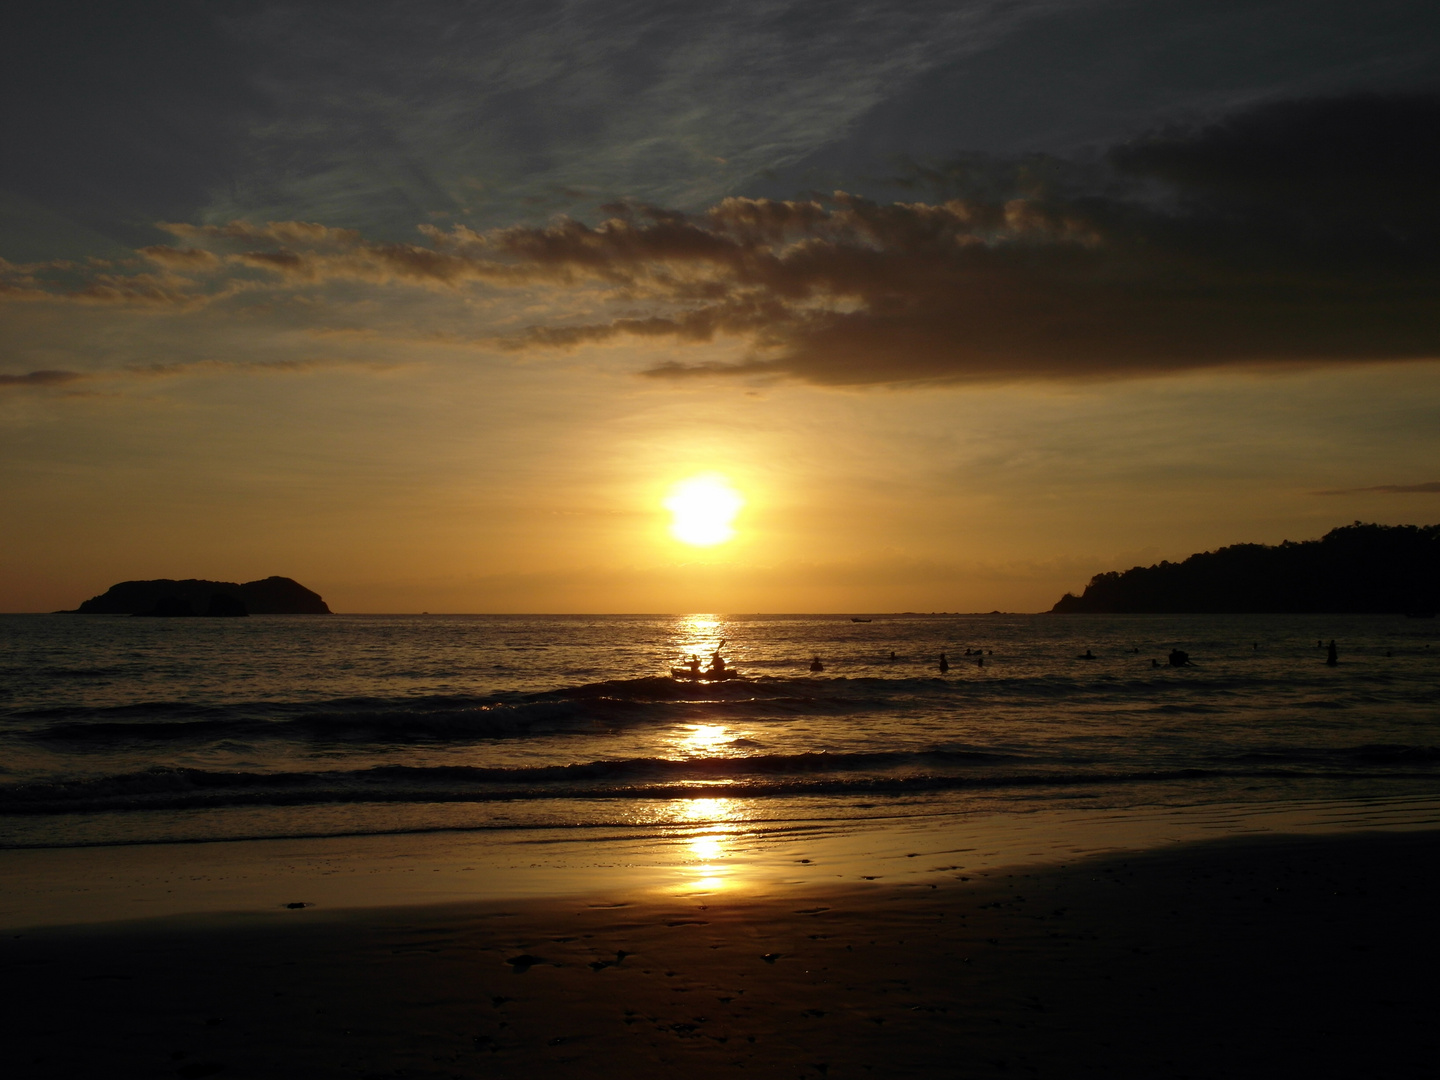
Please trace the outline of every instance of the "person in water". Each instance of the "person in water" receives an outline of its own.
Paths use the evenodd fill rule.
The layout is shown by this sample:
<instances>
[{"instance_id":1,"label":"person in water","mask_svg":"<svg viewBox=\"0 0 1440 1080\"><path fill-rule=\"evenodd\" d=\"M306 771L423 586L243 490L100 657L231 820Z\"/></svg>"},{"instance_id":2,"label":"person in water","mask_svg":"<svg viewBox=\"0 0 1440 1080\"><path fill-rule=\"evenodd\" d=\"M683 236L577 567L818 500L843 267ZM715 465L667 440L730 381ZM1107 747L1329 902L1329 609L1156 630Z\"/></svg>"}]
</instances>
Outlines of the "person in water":
<instances>
[{"instance_id":1,"label":"person in water","mask_svg":"<svg viewBox=\"0 0 1440 1080\"><path fill-rule=\"evenodd\" d=\"M941 652L939 659L939 671L943 674L947 673L949 669L949 664L945 653Z\"/></svg>"},{"instance_id":2,"label":"person in water","mask_svg":"<svg viewBox=\"0 0 1440 1080\"><path fill-rule=\"evenodd\" d=\"M1338 655L1335 641L1332 639L1329 643L1327 650L1326 665L1334 667L1338 665Z\"/></svg>"},{"instance_id":3,"label":"person in water","mask_svg":"<svg viewBox=\"0 0 1440 1080\"><path fill-rule=\"evenodd\" d=\"M823 672L824 666L818 655L815 655L808 669L813 673Z\"/></svg>"}]
</instances>

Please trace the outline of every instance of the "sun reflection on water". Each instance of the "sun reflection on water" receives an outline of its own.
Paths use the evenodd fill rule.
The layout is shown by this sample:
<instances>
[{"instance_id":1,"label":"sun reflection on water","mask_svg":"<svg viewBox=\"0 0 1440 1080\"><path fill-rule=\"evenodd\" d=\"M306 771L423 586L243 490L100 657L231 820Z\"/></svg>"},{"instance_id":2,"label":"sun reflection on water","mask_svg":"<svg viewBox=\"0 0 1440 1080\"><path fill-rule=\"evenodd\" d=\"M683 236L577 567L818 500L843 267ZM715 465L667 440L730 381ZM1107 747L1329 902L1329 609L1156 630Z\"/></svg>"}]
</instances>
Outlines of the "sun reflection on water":
<instances>
[{"instance_id":1,"label":"sun reflection on water","mask_svg":"<svg viewBox=\"0 0 1440 1080\"><path fill-rule=\"evenodd\" d=\"M696 724L690 726L680 734L678 750L686 756L714 756L722 754L735 735L723 724Z\"/></svg>"},{"instance_id":2,"label":"sun reflection on water","mask_svg":"<svg viewBox=\"0 0 1440 1080\"><path fill-rule=\"evenodd\" d=\"M721 616L709 614L693 614L676 619L673 631L676 649L681 657L697 656L703 660L718 649L724 634L724 621Z\"/></svg>"}]
</instances>

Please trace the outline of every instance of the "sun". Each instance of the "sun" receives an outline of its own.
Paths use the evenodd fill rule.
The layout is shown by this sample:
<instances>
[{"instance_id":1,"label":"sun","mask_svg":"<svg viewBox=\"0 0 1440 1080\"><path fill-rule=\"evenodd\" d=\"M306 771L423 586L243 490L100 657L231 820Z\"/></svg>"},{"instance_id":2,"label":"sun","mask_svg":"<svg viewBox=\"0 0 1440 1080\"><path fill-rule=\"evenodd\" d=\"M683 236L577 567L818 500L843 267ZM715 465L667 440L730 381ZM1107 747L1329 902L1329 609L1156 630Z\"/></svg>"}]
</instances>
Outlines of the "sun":
<instances>
[{"instance_id":1,"label":"sun","mask_svg":"<svg viewBox=\"0 0 1440 1080\"><path fill-rule=\"evenodd\" d=\"M707 472L676 483L662 505L671 512L673 518L670 528L671 536L684 543L702 547L718 545L732 539L736 533L732 523L746 501L723 476Z\"/></svg>"}]
</instances>

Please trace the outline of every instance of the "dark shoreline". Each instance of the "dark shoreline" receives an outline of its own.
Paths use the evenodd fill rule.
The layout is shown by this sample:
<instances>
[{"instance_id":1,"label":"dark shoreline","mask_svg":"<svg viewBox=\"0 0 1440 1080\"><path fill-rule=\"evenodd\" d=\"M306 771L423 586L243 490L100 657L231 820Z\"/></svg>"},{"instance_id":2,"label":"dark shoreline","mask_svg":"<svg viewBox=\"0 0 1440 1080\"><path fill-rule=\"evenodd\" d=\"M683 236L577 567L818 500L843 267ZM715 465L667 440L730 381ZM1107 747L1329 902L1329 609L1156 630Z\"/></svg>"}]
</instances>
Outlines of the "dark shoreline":
<instances>
[{"instance_id":1,"label":"dark shoreline","mask_svg":"<svg viewBox=\"0 0 1440 1080\"><path fill-rule=\"evenodd\" d=\"M1037 1076L1170 1077L1430 1075L1440 1042L1433 1022L1440 943L1433 900L1440 882L1440 831L1227 839L1046 867L952 875L939 887L807 889L785 899L617 897L170 919L11 933L2 960L12 990L10 1056L16 1076L626 1076Z\"/></svg>"}]
</instances>

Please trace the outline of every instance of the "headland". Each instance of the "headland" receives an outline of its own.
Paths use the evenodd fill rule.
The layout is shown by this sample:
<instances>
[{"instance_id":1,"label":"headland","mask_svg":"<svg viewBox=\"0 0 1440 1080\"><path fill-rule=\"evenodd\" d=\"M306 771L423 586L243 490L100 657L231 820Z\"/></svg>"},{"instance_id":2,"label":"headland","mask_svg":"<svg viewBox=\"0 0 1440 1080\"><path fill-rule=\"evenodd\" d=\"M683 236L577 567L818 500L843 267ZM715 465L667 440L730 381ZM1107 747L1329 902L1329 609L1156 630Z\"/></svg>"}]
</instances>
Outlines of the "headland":
<instances>
[{"instance_id":1,"label":"headland","mask_svg":"<svg viewBox=\"0 0 1440 1080\"><path fill-rule=\"evenodd\" d=\"M1179 563L1168 562L1095 575L1079 597L1067 592L1050 611L1062 614L1377 614L1432 615L1440 608L1440 526L1387 526L1359 522L1332 530L1320 539L1275 545L1239 544L1193 555Z\"/></svg>"}]
</instances>

